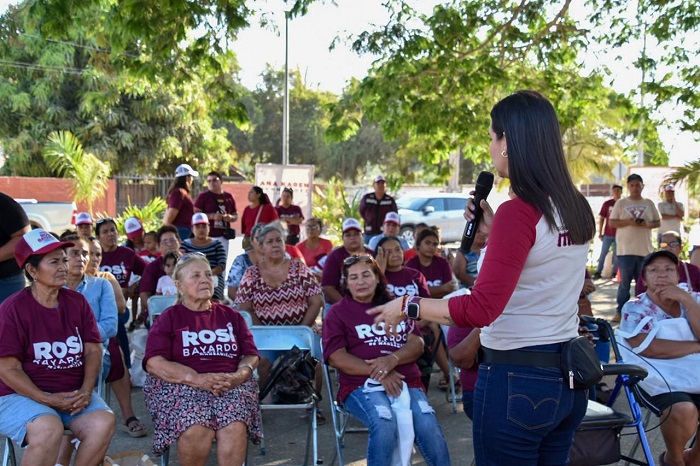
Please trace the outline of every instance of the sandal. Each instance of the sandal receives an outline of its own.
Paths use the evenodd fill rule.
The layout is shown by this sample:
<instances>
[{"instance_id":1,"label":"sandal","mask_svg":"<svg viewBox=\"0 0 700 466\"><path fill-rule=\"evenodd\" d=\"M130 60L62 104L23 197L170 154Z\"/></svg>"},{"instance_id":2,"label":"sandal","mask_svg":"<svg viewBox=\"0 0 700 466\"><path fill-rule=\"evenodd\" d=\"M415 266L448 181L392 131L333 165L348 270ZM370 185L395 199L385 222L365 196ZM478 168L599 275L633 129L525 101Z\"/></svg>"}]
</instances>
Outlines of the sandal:
<instances>
[{"instance_id":1,"label":"sandal","mask_svg":"<svg viewBox=\"0 0 700 466\"><path fill-rule=\"evenodd\" d=\"M326 419L323 413L320 408L317 408L316 415L317 426L321 426L325 424L326 423Z\"/></svg>"},{"instance_id":2,"label":"sandal","mask_svg":"<svg viewBox=\"0 0 700 466\"><path fill-rule=\"evenodd\" d=\"M143 437L147 435L147 430L146 426L139 421L137 417L133 416L125 421L122 426L122 430L129 434L132 438L136 438Z\"/></svg>"}]
</instances>

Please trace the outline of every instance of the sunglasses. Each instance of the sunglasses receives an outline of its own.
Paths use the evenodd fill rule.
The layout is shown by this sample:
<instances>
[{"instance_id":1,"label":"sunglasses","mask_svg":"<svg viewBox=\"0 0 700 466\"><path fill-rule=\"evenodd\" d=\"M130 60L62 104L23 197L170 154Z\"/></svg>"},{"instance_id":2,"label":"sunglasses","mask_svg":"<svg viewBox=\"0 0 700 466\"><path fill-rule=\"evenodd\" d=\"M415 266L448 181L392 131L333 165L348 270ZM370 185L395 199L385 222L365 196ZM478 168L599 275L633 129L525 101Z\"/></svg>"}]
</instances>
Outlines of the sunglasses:
<instances>
[{"instance_id":1,"label":"sunglasses","mask_svg":"<svg viewBox=\"0 0 700 466\"><path fill-rule=\"evenodd\" d=\"M343 266L347 267L351 266L359 262L370 263L373 261L372 257L368 255L354 255L347 258L343 261Z\"/></svg>"},{"instance_id":2,"label":"sunglasses","mask_svg":"<svg viewBox=\"0 0 700 466\"><path fill-rule=\"evenodd\" d=\"M666 243L666 242L659 243L661 248L670 247L674 247L672 248L678 247L680 246L680 242L676 241Z\"/></svg>"},{"instance_id":3,"label":"sunglasses","mask_svg":"<svg viewBox=\"0 0 700 466\"><path fill-rule=\"evenodd\" d=\"M202 258L206 259L206 255L200 252L191 252L179 256L177 260L179 262L185 262L191 259L196 258Z\"/></svg>"},{"instance_id":4,"label":"sunglasses","mask_svg":"<svg viewBox=\"0 0 700 466\"><path fill-rule=\"evenodd\" d=\"M95 223L96 226L99 226L105 223L112 223L116 224L115 220L113 218L109 217L105 217L97 220Z\"/></svg>"}]
</instances>

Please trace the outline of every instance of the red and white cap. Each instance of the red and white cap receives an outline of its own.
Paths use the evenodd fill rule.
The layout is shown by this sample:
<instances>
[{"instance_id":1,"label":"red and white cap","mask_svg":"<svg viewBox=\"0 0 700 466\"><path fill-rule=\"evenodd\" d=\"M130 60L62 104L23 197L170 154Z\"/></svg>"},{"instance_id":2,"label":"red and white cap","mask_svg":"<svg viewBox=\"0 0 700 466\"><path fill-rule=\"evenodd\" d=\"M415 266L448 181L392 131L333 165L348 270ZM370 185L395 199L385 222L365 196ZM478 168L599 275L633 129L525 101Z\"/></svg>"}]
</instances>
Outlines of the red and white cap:
<instances>
[{"instance_id":1,"label":"red and white cap","mask_svg":"<svg viewBox=\"0 0 700 466\"><path fill-rule=\"evenodd\" d=\"M133 239L139 236L143 233L143 227L142 223L138 218L134 217L130 217L126 219L124 224L124 228L126 235L128 239Z\"/></svg>"},{"instance_id":2,"label":"red and white cap","mask_svg":"<svg viewBox=\"0 0 700 466\"><path fill-rule=\"evenodd\" d=\"M23 235L20 240L16 243L14 250L16 260L20 268L23 268L27 261L31 256L47 254L57 249L73 246L74 242L62 242L57 239L50 233L42 229L34 229Z\"/></svg>"},{"instance_id":3,"label":"red and white cap","mask_svg":"<svg viewBox=\"0 0 700 466\"><path fill-rule=\"evenodd\" d=\"M386 181L384 176L382 175L377 175L374 179L374 183L383 182L385 182Z\"/></svg>"},{"instance_id":4,"label":"red and white cap","mask_svg":"<svg viewBox=\"0 0 700 466\"><path fill-rule=\"evenodd\" d=\"M343 222L342 227L342 232L344 233L350 230L357 230L361 232L362 228L360 223L357 219L353 218L348 218Z\"/></svg>"},{"instance_id":5,"label":"red and white cap","mask_svg":"<svg viewBox=\"0 0 700 466\"><path fill-rule=\"evenodd\" d=\"M94 224L92 216L87 212L80 212L76 214L75 226L76 225L90 225Z\"/></svg>"},{"instance_id":6,"label":"red and white cap","mask_svg":"<svg viewBox=\"0 0 700 466\"><path fill-rule=\"evenodd\" d=\"M209 219L208 219L206 214L202 212L196 212L192 217L191 225L193 226L197 224L209 224Z\"/></svg>"},{"instance_id":7,"label":"red and white cap","mask_svg":"<svg viewBox=\"0 0 700 466\"><path fill-rule=\"evenodd\" d=\"M397 225L401 225L400 217L398 213L394 212L389 212L385 215L384 222L385 223L393 223Z\"/></svg>"}]
</instances>

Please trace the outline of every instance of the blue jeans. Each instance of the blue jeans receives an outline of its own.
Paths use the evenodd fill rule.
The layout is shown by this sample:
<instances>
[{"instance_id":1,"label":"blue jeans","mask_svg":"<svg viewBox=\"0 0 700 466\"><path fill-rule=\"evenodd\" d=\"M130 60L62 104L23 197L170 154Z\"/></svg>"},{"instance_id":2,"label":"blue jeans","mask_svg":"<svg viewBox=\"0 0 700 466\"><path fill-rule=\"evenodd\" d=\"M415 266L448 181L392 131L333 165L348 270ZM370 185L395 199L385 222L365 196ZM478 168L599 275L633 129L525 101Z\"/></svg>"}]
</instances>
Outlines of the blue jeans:
<instances>
[{"instance_id":1,"label":"blue jeans","mask_svg":"<svg viewBox=\"0 0 700 466\"><path fill-rule=\"evenodd\" d=\"M18 291L22 290L26 286L26 282L24 272L20 272L19 274L14 275L0 279L0 303L1 303L10 296Z\"/></svg>"},{"instance_id":2,"label":"blue jeans","mask_svg":"<svg viewBox=\"0 0 700 466\"><path fill-rule=\"evenodd\" d=\"M470 420L473 420L474 404L474 391L463 390L462 397L463 409L465 413Z\"/></svg>"},{"instance_id":3,"label":"blue jeans","mask_svg":"<svg viewBox=\"0 0 700 466\"><path fill-rule=\"evenodd\" d=\"M477 466L487 466L517 465L522 466L566 465L568 461L568 456L575 432L585 413L587 405L587 390L571 390L563 379L561 369L529 366L498 364L481 364L474 394L474 417L473 424L475 457ZM541 350L555 345L543 345L535 348Z\"/></svg>"},{"instance_id":4,"label":"blue jeans","mask_svg":"<svg viewBox=\"0 0 700 466\"><path fill-rule=\"evenodd\" d=\"M176 226L178 233L181 242L189 238L191 233L191 229L190 227L180 226Z\"/></svg>"},{"instance_id":5,"label":"blue jeans","mask_svg":"<svg viewBox=\"0 0 700 466\"><path fill-rule=\"evenodd\" d=\"M596 274L602 273L604 266L606 257L609 250L611 246L613 247L612 254L613 252L612 265L612 276L615 277L617 273L618 265L616 259L616 249L615 236L603 236L602 242L601 251L598 262L598 266L596 270Z\"/></svg>"},{"instance_id":6,"label":"blue jeans","mask_svg":"<svg viewBox=\"0 0 700 466\"><path fill-rule=\"evenodd\" d=\"M390 407L390 401L385 392L372 392L364 393L362 387L351 392L344 402L345 408L354 416L369 428L369 435L367 453L367 464L375 466L390 465L394 448L398 441L398 426ZM425 392L418 388L409 388L415 436L415 442L423 457L428 465L450 465L449 452L440 427L437 421L434 411L430 406Z\"/></svg>"},{"instance_id":7,"label":"blue jeans","mask_svg":"<svg viewBox=\"0 0 700 466\"><path fill-rule=\"evenodd\" d=\"M644 256L624 255L617 256L617 257L621 278L617 293L617 307L616 311L619 315L625 303L629 301L630 295L631 282L634 278L636 281L641 274L642 264Z\"/></svg>"}]
</instances>

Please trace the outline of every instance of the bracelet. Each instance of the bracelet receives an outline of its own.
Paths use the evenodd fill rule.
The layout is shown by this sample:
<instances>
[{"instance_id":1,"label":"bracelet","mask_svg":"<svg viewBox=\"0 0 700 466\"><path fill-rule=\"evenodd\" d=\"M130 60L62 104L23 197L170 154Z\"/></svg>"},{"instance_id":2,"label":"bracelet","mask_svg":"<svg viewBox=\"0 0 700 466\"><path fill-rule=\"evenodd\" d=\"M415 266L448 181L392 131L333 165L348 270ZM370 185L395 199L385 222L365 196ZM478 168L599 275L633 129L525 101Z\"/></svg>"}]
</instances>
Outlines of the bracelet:
<instances>
[{"instance_id":1,"label":"bracelet","mask_svg":"<svg viewBox=\"0 0 700 466\"><path fill-rule=\"evenodd\" d=\"M400 361L399 357L395 355L397 354L394 353L390 353L390 356L393 356L396 360L398 364Z\"/></svg>"},{"instance_id":2,"label":"bracelet","mask_svg":"<svg viewBox=\"0 0 700 466\"><path fill-rule=\"evenodd\" d=\"M402 300L401 309L401 313L405 316L407 316L407 302L409 297L407 294L403 296Z\"/></svg>"},{"instance_id":3,"label":"bracelet","mask_svg":"<svg viewBox=\"0 0 700 466\"><path fill-rule=\"evenodd\" d=\"M254 371L254 370L253 366L247 363L245 363L239 365L239 368L247 368L250 370L251 376L253 375Z\"/></svg>"}]
</instances>

